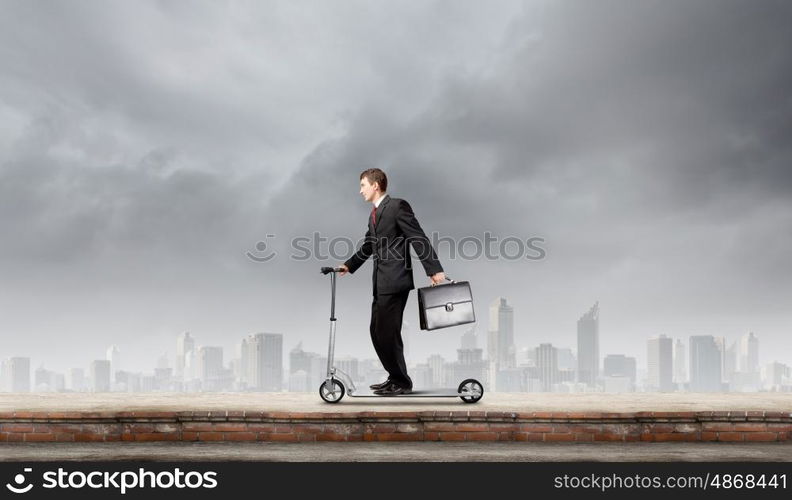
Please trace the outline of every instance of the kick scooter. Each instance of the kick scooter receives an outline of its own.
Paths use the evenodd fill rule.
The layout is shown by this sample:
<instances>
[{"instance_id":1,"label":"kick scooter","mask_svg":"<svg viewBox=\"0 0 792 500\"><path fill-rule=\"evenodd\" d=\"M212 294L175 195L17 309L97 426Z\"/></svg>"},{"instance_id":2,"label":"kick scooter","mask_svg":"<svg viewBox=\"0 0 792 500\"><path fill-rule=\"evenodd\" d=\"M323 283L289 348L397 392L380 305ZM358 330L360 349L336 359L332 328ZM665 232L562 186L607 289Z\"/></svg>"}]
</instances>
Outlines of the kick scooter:
<instances>
[{"instance_id":1,"label":"kick scooter","mask_svg":"<svg viewBox=\"0 0 792 500\"><path fill-rule=\"evenodd\" d=\"M330 274L331 280L331 301L330 332L327 362L327 375L319 389L320 396L326 403L339 403L346 393L351 397L385 397L373 393L369 390L360 390L356 388L350 376L334 366L334 351L336 328L335 305L336 287L336 273L343 271L343 268L322 267L320 272L325 275ZM484 391L482 384L474 379L465 379L459 385L457 389L447 388L422 391L414 391L410 393L391 396L400 398L415 397L459 397L466 403L477 403L483 396Z\"/></svg>"}]
</instances>

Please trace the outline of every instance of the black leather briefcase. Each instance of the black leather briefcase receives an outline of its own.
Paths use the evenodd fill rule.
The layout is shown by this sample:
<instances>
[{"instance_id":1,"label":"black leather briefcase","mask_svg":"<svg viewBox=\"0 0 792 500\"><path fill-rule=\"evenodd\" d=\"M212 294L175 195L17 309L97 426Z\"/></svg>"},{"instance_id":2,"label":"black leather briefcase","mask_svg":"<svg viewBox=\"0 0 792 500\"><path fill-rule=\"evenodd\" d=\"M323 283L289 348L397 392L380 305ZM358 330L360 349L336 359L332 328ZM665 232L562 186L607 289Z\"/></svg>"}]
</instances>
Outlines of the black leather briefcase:
<instances>
[{"instance_id":1,"label":"black leather briefcase","mask_svg":"<svg viewBox=\"0 0 792 500\"><path fill-rule=\"evenodd\" d=\"M476 322L471 291L469 282L465 281L458 282L448 279L452 283L418 288L419 318L421 330L432 330Z\"/></svg>"}]
</instances>

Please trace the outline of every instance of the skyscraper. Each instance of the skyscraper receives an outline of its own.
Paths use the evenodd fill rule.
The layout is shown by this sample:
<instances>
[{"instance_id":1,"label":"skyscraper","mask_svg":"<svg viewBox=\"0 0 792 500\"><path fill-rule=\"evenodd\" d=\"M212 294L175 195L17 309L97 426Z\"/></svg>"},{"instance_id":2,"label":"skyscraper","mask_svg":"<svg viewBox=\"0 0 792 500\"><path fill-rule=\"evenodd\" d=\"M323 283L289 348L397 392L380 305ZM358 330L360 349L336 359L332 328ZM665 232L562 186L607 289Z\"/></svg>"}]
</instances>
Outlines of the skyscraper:
<instances>
[{"instance_id":1,"label":"skyscraper","mask_svg":"<svg viewBox=\"0 0 792 500\"><path fill-rule=\"evenodd\" d=\"M674 359L673 363L674 367L674 381L680 390L687 382L687 357L685 345L681 339L677 339L674 344Z\"/></svg>"},{"instance_id":2,"label":"skyscraper","mask_svg":"<svg viewBox=\"0 0 792 500\"><path fill-rule=\"evenodd\" d=\"M359 373L359 361L357 358L350 356L340 356L335 358L335 365L337 369L343 372L349 376L354 382L361 381Z\"/></svg>"},{"instance_id":3,"label":"skyscraper","mask_svg":"<svg viewBox=\"0 0 792 500\"><path fill-rule=\"evenodd\" d=\"M514 330L513 307L508 304L506 298L500 297L491 304L489 312L488 351L490 374L490 384L494 385L496 390L503 390L498 383L498 371L516 367L516 349L514 345Z\"/></svg>"},{"instance_id":4,"label":"skyscraper","mask_svg":"<svg viewBox=\"0 0 792 500\"><path fill-rule=\"evenodd\" d=\"M50 392L57 391L56 382L57 375L55 372L45 369L42 365L34 371L34 392Z\"/></svg>"},{"instance_id":5,"label":"skyscraper","mask_svg":"<svg viewBox=\"0 0 792 500\"><path fill-rule=\"evenodd\" d=\"M498 364L500 368L511 368L514 364L514 359L516 351L514 344L514 330L513 307L507 303L507 299L500 297L491 304L489 314L489 332L488 355L491 361L493 360Z\"/></svg>"},{"instance_id":6,"label":"skyscraper","mask_svg":"<svg viewBox=\"0 0 792 500\"><path fill-rule=\"evenodd\" d=\"M294 373L301 370L307 373L310 373L311 367L311 359L317 355L315 354L304 351L302 347L302 342L299 342L290 352L289 374Z\"/></svg>"},{"instance_id":7,"label":"skyscraper","mask_svg":"<svg viewBox=\"0 0 792 500\"><path fill-rule=\"evenodd\" d=\"M540 390L543 392L552 392L554 383L557 383L558 374L557 351L550 343L542 343L536 349L536 355L535 355L538 377L540 381Z\"/></svg>"},{"instance_id":8,"label":"skyscraper","mask_svg":"<svg viewBox=\"0 0 792 500\"><path fill-rule=\"evenodd\" d=\"M753 332L749 332L733 344L730 358L732 366L732 370L728 375L729 390L740 391L756 391L761 389L761 376L759 362L759 341L757 337Z\"/></svg>"},{"instance_id":9,"label":"skyscraper","mask_svg":"<svg viewBox=\"0 0 792 500\"><path fill-rule=\"evenodd\" d=\"M92 392L106 392L110 391L110 369L111 365L109 360L94 360L91 364L90 370L91 380L91 386Z\"/></svg>"},{"instance_id":10,"label":"skyscraper","mask_svg":"<svg viewBox=\"0 0 792 500\"><path fill-rule=\"evenodd\" d=\"M661 334L659 337L650 338L647 343L648 386L649 390L664 392L670 392L674 390L673 375L673 342L671 338Z\"/></svg>"},{"instance_id":11,"label":"skyscraper","mask_svg":"<svg viewBox=\"0 0 792 500\"><path fill-rule=\"evenodd\" d=\"M194 338L192 338L189 332L185 332L177 337L176 346L176 357L175 376L182 378L185 376L185 368L186 360L185 360L187 353L194 350L195 342Z\"/></svg>"},{"instance_id":12,"label":"skyscraper","mask_svg":"<svg viewBox=\"0 0 792 500\"><path fill-rule=\"evenodd\" d=\"M765 385L768 390L773 391L789 391L792 384L792 371L788 365L776 361L766 365L765 372Z\"/></svg>"},{"instance_id":13,"label":"skyscraper","mask_svg":"<svg viewBox=\"0 0 792 500\"><path fill-rule=\"evenodd\" d=\"M483 357L483 349L476 346L476 338L472 328L460 337L460 347L457 351L457 362L447 364L445 372L446 381L441 380L431 381L436 385L444 385L450 387L455 387L460 382L465 379L472 378L482 381L486 374L487 364ZM431 365L427 366L429 373L433 372Z\"/></svg>"},{"instance_id":14,"label":"skyscraper","mask_svg":"<svg viewBox=\"0 0 792 500\"><path fill-rule=\"evenodd\" d=\"M121 354L119 348L115 345L111 345L106 352L106 360L110 361L110 376L111 384L116 382L116 377L115 373L122 369L121 364Z\"/></svg>"},{"instance_id":15,"label":"skyscraper","mask_svg":"<svg viewBox=\"0 0 792 500\"><path fill-rule=\"evenodd\" d=\"M2 378L4 386L4 390L11 392L30 392L31 387L30 366L30 358L26 357L11 357L4 360L2 364Z\"/></svg>"},{"instance_id":16,"label":"skyscraper","mask_svg":"<svg viewBox=\"0 0 792 500\"><path fill-rule=\"evenodd\" d=\"M280 391L282 387L282 347L283 335L274 333L259 333L248 336L244 345L243 354L247 356L247 366L248 376L246 377L248 386L255 390L267 392L272 391Z\"/></svg>"},{"instance_id":17,"label":"skyscraper","mask_svg":"<svg viewBox=\"0 0 792 500\"><path fill-rule=\"evenodd\" d=\"M560 370L572 371L573 375L577 367L577 361L572 349L567 347L557 347L556 350L558 368ZM572 379L574 382L574 377Z\"/></svg>"},{"instance_id":18,"label":"skyscraper","mask_svg":"<svg viewBox=\"0 0 792 500\"><path fill-rule=\"evenodd\" d=\"M431 371L432 387L440 387L444 385L446 372L445 368L446 364L445 360L440 354L433 354L428 357L427 362Z\"/></svg>"},{"instance_id":19,"label":"skyscraper","mask_svg":"<svg viewBox=\"0 0 792 500\"><path fill-rule=\"evenodd\" d=\"M220 377L223 370L223 351L222 347L214 346L201 346L197 349L196 362L196 375L206 386L210 381L215 381Z\"/></svg>"},{"instance_id":20,"label":"skyscraper","mask_svg":"<svg viewBox=\"0 0 792 500\"><path fill-rule=\"evenodd\" d=\"M689 356L690 364L690 390L696 392L718 392L722 390L722 354L719 345L714 336L708 335L691 336L689 342L690 352Z\"/></svg>"},{"instance_id":21,"label":"skyscraper","mask_svg":"<svg viewBox=\"0 0 792 500\"><path fill-rule=\"evenodd\" d=\"M757 337L752 331L740 338L739 361L739 371L746 373L759 373L760 369L759 364L759 341Z\"/></svg>"},{"instance_id":22,"label":"skyscraper","mask_svg":"<svg viewBox=\"0 0 792 500\"><path fill-rule=\"evenodd\" d=\"M636 359L622 354L611 354L606 356L603 361L603 375L606 377L625 377L629 379L631 387L634 386L636 379Z\"/></svg>"},{"instance_id":23,"label":"skyscraper","mask_svg":"<svg viewBox=\"0 0 792 500\"><path fill-rule=\"evenodd\" d=\"M577 339L578 381L593 387L596 385L599 374L599 307L597 301L587 313L586 313L578 320L577 327Z\"/></svg>"},{"instance_id":24,"label":"skyscraper","mask_svg":"<svg viewBox=\"0 0 792 500\"><path fill-rule=\"evenodd\" d=\"M739 378L738 374L739 370L739 342L735 341L728 344L725 338L716 339L716 343L723 353L723 361L722 380L730 383L734 382Z\"/></svg>"},{"instance_id":25,"label":"skyscraper","mask_svg":"<svg viewBox=\"0 0 792 500\"><path fill-rule=\"evenodd\" d=\"M473 349L477 348L477 336L474 328L470 328L460 337L461 349Z\"/></svg>"},{"instance_id":26,"label":"skyscraper","mask_svg":"<svg viewBox=\"0 0 792 500\"><path fill-rule=\"evenodd\" d=\"M636 374L636 359L622 354L609 354L604 357L603 362L602 380L603 386L605 392L632 392L635 390Z\"/></svg>"},{"instance_id":27,"label":"skyscraper","mask_svg":"<svg viewBox=\"0 0 792 500\"><path fill-rule=\"evenodd\" d=\"M71 368L68 372L68 387L71 391L80 392L86 390L85 383L85 377L83 368Z\"/></svg>"}]
</instances>

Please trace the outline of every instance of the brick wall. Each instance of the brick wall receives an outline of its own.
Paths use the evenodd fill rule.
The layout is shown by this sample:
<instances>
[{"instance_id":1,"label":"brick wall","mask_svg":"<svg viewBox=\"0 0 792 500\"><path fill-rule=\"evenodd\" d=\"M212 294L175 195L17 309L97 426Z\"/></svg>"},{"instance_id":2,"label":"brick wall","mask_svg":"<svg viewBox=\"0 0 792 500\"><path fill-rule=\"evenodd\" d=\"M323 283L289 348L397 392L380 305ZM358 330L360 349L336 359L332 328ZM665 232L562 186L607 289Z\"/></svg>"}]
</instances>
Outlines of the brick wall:
<instances>
[{"instance_id":1,"label":"brick wall","mask_svg":"<svg viewBox=\"0 0 792 500\"><path fill-rule=\"evenodd\" d=\"M289 442L314 441L440 441L621 442L714 441L737 442L789 441L792 436L792 413L763 411L599 413L593 412L486 412L482 411L328 412L304 413L247 411L117 412L20 412L0 413L0 442L171 441L266 441Z\"/></svg>"}]
</instances>

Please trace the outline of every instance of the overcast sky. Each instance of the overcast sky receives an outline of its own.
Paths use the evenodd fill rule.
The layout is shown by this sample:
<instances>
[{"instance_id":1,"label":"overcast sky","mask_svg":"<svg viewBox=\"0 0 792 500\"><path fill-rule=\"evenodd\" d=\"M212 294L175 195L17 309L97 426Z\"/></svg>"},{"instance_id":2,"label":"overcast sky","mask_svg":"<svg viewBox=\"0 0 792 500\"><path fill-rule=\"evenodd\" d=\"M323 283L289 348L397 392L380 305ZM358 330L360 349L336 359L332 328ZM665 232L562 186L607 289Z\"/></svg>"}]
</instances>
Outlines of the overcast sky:
<instances>
[{"instance_id":1,"label":"overcast sky","mask_svg":"<svg viewBox=\"0 0 792 500\"><path fill-rule=\"evenodd\" d=\"M447 237L544 238L545 259L451 260L448 246L438 249L447 274L473 283L481 346L485 347L489 303L502 295L514 305L517 348L545 342L575 348L576 320L597 300L601 308L601 354L624 353L645 360L647 337L712 334L734 340L751 330L760 337L760 360L792 363L792 128L792 5L779 1L509 2L441 1L345 2L3 2L0 32L0 356L32 356L33 365L62 370L101 358L109 344L119 345L128 368L150 371L162 351L174 355L176 334L189 330L200 344L225 346L226 363L241 337L256 332L283 332L285 354L301 340L307 350L326 350L330 282L317 269L336 260L291 260L290 239L319 233L325 237L362 238L370 210L358 193L358 175L365 167L380 166L389 174L391 196L408 199L425 231ZM339 280L337 353L375 358L369 337L371 263ZM405 314L410 325L408 362L417 362L436 351L454 359L462 328L430 333L418 331L414 291ZM274 250L279 254L263 264L247 258L246 251L261 256ZM416 286L429 283L417 262Z\"/></svg>"}]
</instances>

